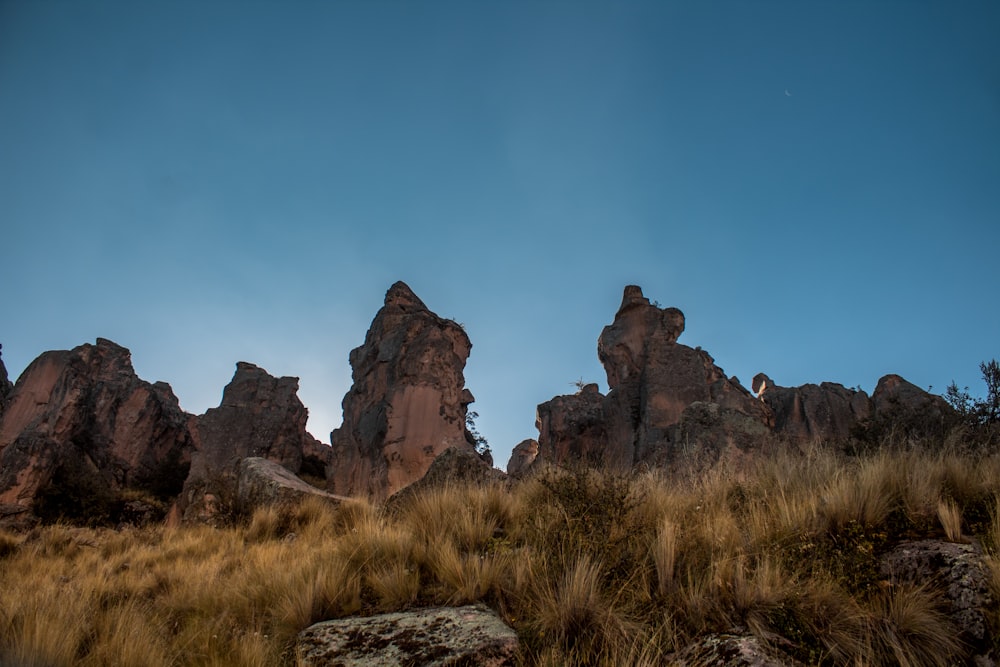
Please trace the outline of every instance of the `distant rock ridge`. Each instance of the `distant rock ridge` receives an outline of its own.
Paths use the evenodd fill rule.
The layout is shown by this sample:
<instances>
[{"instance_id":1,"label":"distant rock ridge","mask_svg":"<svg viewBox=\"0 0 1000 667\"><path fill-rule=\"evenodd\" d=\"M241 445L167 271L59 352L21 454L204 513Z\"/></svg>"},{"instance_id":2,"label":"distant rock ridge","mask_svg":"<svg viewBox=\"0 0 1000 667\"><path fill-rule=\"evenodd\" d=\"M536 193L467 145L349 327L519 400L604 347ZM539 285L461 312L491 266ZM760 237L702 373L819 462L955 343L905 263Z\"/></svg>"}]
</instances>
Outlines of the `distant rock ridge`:
<instances>
[{"instance_id":1,"label":"distant rock ridge","mask_svg":"<svg viewBox=\"0 0 1000 667\"><path fill-rule=\"evenodd\" d=\"M383 305L374 318L362 345L350 352L353 385L343 400L343 425L331 433L332 458L327 475L332 492L341 495L365 495L375 498L385 498L421 478L439 454L450 447L474 450L474 441L466 426L467 406L475 400L465 385L463 370L471 349L471 342L461 326L430 311L404 282L396 282L387 292Z\"/></svg>"},{"instance_id":2,"label":"distant rock ridge","mask_svg":"<svg viewBox=\"0 0 1000 667\"><path fill-rule=\"evenodd\" d=\"M556 397L538 406L535 418L539 439L522 442L513 452L507 468L509 475L521 476L543 462L559 464L579 462L626 470L641 466L658 467L695 461L708 464L729 453L740 456L759 446L770 435L792 444L813 441L844 443L866 429L877 435L885 423L904 424L912 435L939 434L955 417L948 403L893 374L882 377L872 396L829 382L782 388L761 372L753 380L753 395L734 377L728 378L706 351L677 343L686 325L682 311L651 304L636 284L626 287L614 322L603 329L598 340L598 356L606 371L609 393L602 396L596 384L583 385L578 393Z\"/></svg>"}]
</instances>

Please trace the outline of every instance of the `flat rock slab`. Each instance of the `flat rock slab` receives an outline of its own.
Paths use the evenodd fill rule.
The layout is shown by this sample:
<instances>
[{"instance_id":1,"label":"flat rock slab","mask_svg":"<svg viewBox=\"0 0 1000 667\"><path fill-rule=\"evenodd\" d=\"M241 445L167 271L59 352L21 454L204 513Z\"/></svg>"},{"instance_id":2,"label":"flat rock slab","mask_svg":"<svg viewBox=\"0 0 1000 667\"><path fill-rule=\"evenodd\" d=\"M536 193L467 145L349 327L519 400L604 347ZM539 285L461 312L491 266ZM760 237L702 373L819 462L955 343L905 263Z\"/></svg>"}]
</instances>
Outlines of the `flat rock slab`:
<instances>
[{"instance_id":1,"label":"flat rock slab","mask_svg":"<svg viewBox=\"0 0 1000 667\"><path fill-rule=\"evenodd\" d=\"M722 634L714 634L702 638L697 642L671 657L669 664L678 667L801 667L800 663L763 644L757 637L746 635Z\"/></svg>"},{"instance_id":2,"label":"flat rock slab","mask_svg":"<svg viewBox=\"0 0 1000 667\"><path fill-rule=\"evenodd\" d=\"M518 648L517 634L493 611L482 605L459 607L432 608L368 617L353 617L316 623L299 634L296 647L297 663L300 667L361 667L374 666L397 667L503 667L515 665Z\"/></svg>"}]
</instances>

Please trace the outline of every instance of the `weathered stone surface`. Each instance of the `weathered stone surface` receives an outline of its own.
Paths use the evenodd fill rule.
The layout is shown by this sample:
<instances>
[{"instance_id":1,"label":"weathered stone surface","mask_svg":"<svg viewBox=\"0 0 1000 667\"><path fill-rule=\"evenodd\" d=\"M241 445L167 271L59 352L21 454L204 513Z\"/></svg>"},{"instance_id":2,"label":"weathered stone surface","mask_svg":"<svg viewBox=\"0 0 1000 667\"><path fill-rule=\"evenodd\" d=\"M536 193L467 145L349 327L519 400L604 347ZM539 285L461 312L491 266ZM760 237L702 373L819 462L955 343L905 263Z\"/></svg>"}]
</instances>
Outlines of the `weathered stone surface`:
<instances>
[{"instance_id":1,"label":"weathered stone surface","mask_svg":"<svg viewBox=\"0 0 1000 667\"><path fill-rule=\"evenodd\" d=\"M980 652L986 652L992 644L988 615L995 604L989 586L989 574L982 549L976 544L962 544L930 540L911 542L904 542L883 557L882 571L892 584L938 585L944 594L950 609L950 616L961 633L962 639Z\"/></svg>"},{"instance_id":2,"label":"weathered stone surface","mask_svg":"<svg viewBox=\"0 0 1000 667\"><path fill-rule=\"evenodd\" d=\"M354 384L343 400L343 425L331 433L333 462L327 467L331 490L340 495L366 495L376 498L386 497L422 477L436 457L448 447L474 450L474 441L466 426L467 405L475 400L464 384L464 366L471 349L469 338L457 323L437 316L403 282L397 282L387 292L384 304L375 317L362 345L350 353Z\"/></svg>"},{"instance_id":3,"label":"weathered stone surface","mask_svg":"<svg viewBox=\"0 0 1000 667\"><path fill-rule=\"evenodd\" d=\"M680 420L670 431L671 447L652 449L643 462L646 466L657 467L672 465L689 473L695 473L724 459L737 470L744 460L763 450L769 442L770 428L756 419L739 411L724 407L717 403L697 401L685 408Z\"/></svg>"},{"instance_id":4,"label":"weathered stone surface","mask_svg":"<svg viewBox=\"0 0 1000 667\"><path fill-rule=\"evenodd\" d=\"M518 478L526 474L530 469L538 455L539 447L538 441L533 439L526 439L515 446L508 461L506 468L507 474L512 477Z\"/></svg>"},{"instance_id":5,"label":"weathered stone surface","mask_svg":"<svg viewBox=\"0 0 1000 667\"><path fill-rule=\"evenodd\" d=\"M297 664L301 667L367 667L373 665L388 667L405 667L413 665L424 667L466 666L471 667L502 667L515 665L518 649L517 634L493 612L481 604L455 608L434 608L369 617L358 617L327 621L311 626L299 634L296 646Z\"/></svg>"},{"instance_id":6,"label":"weathered stone surface","mask_svg":"<svg viewBox=\"0 0 1000 667\"><path fill-rule=\"evenodd\" d=\"M343 502L345 498L328 493L306 483L277 462L262 457L248 457L240 460L238 468L237 490L236 494L238 510L247 516L260 506L294 504L309 496L319 497L334 503Z\"/></svg>"},{"instance_id":7,"label":"weathered stone surface","mask_svg":"<svg viewBox=\"0 0 1000 667\"><path fill-rule=\"evenodd\" d=\"M292 473L307 471L313 475L323 475L333 452L305 431L308 412L297 396L298 377L273 377L264 370L248 362L238 362L233 379L225 388L220 406L192 420L192 430L196 447L180 501L185 518L208 517L213 499L232 496L235 490L239 463L249 457L262 457L278 463Z\"/></svg>"},{"instance_id":8,"label":"weathered stone surface","mask_svg":"<svg viewBox=\"0 0 1000 667\"><path fill-rule=\"evenodd\" d=\"M679 427L686 409L694 403L717 404L725 415L738 414L767 428L773 424L773 415L768 407L752 395L734 378L728 378L707 352L680 344L676 341L684 329L684 315L676 308L659 308L644 297L640 288L633 285L625 288L622 303L612 324L604 328L598 340L598 356L606 371L610 392L602 397L593 384L574 396L557 397L538 407L539 449L538 460L560 463L570 460L583 460L593 464L625 469L641 464L669 465L678 452ZM733 444L742 438L728 437L746 429L741 427L721 439ZM707 445L711 439L702 437L702 445ZM705 450L707 456L718 454Z\"/></svg>"},{"instance_id":9,"label":"weathered stone surface","mask_svg":"<svg viewBox=\"0 0 1000 667\"><path fill-rule=\"evenodd\" d=\"M509 476L489 465L477 452L462 448L450 447L440 454L432 463L426 474L419 480L405 487L391 496L387 502L387 506L397 506L413 496L430 489L451 486L482 486L505 483Z\"/></svg>"},{"instance_id":10,"label":"weathered stone surface","mask_svg":"<svg viewBox=\"0 0 1000 667\"><path fill-rule=\"evenodd\" d=\"M753 378L752 389L773 412L775 432L797 442L820 441L846 441L858 423L871 417L873 408L871 400L865 392L846 388L836 383L807 384L796 387L784 387L776 385L767 375L760 373Z\"/></svg>"},{"instance_id":11,"label":"weathered stone surface","mask_svg":"<svg viewBox=\"0 0 1000 667\"><path fill-rule=\"evenodd\" d=\"M605 465L621 469L630 468L633 462L631 449L626 447L609 447L608 419L605 413L605 396L600 393L597 384L588 384L575 394L556 397L537 406L535 425L539 432L537 456L540 460L554 462L579 461L594 465Z\"/></svg>"},{"instance_id":12,"label":"weathered stone surface","mask_svg":"<svg viewBox=\"0 0 1000 667\"><path fill-rule=\"evenodd\" d=\"M7 370L2 359L2 352L0 352L0 418L1 420L8 401L9 395L13 389L13 384L9 379ZM2 351L2 345L0 345L0 351Z\"/></svg>"},{"instance_id":13,"label":"weathered stone surface","mask_svg":"<svg viewBox=\"0 0 1000 667\"><path fill-rule=\"evenodd\" d=\"M909 382L898 375L891 374L881 377L872 395L873 413L873 421L893 425L897 430L913 436L941 435L958 420L953 408L940 396L932 394Z\"/></svg>"},{"instance_id":14,"label":"weathered stone surface","mask_svg":"<svg viewBox=\"0 0 1000 667\"><path fill-rule=\"evenodd\" d=\"M176 397L166 383L151 384L136 377L128 350L108 340L98 339L95 345L86 344L69 351L53 351L42 354L25 370L9 397L9 404L0 424L0 504L17 505L73 518L110 511L116 493L127 488L141 489L164 500L177 494L186 476L194 443L188 429L188 416L180 410ZM101 517L85 516L95 521Z\"/></svg>"},{"instance_id":15,"label":"weathered stone surface","mask_svg":"<svg viewBox=\"0 0 1000 667\"><path fill-rule=\"evenodd\" d=\"M668 664L678 667L797 667L800 663L761 642L757 637L750 635L724 634L714 634L702 638L696 643L680 651L671 657Z\"/></svg>"}]
</instances>

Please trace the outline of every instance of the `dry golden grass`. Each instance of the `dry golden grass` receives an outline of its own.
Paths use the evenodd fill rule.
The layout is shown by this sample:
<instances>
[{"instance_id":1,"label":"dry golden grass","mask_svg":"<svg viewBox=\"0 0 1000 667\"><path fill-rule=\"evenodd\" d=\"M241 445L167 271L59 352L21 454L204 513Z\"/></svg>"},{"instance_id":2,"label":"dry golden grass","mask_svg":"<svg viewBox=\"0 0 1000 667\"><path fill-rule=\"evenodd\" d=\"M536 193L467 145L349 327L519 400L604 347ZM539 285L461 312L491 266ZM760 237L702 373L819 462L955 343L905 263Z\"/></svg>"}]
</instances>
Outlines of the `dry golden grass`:
<instances>
[{"instance_id":1,"label":"dry golden grass","mask_svg":"<svg viewBox=\"0 0 1000 667\"><path fill-rule=\"evenodd\" d=\"M979 539L990 549L991 586L1000 598L998 495L1000 491L1000 457L953 452L885 451L849 460L819 447L802 453L781 452L741 469L719 467L699 477L671 478L662 471L629 477L587 470L547 470L509 491L499 486L443 488L416 495L390 512L361 499L336 507L314 499L293 507L259 509L244 525L225 529L191 527L114 531L51 525L20 535L0 532L0 665L291 665L296 633L318 620L431 605L484 602L500 612L520 633L524 665L651 665L668 663L670 653L702 634L740 628L781 645L804 663L831 665L946 665L964 660L955 629L932 589L887 586L878 569L878 557L897 540L918 538Z\"/></svg>"}]
</instances>

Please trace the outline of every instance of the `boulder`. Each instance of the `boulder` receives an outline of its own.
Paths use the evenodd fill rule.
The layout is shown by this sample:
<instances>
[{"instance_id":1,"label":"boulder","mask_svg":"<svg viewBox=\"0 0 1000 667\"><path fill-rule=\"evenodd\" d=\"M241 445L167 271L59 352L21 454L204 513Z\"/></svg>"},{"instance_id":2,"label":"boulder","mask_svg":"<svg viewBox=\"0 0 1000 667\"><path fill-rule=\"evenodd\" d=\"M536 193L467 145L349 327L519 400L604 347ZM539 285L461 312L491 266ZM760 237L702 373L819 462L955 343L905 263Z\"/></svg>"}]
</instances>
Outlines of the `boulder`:
<instances>
[{"instance_id":1,"label":"boulder","mask_svg":"<svg viewBox=\"0 0 1000 667\"><path fill-rule=\"evenodd\" d=\"M281 465L292 474L306 471L312 476L323 476L332 453L329 447L323 445L306 431L307 410L297 396L299 378L291 377L276 378L257 366L239 361L233 379L225 388L220 406L192 420L192 431L196 447L180 501L185 518L206 517L212 514L209 509L221 499L231 499L235 490L240 461L250 457L262 457Z\"/></svg>"},{"instance_id":2,"label":"boulder","mask_svg":"<svg viewBox=\"0 0 1000 667\"><path fill-rule=\"evenodd\" d=\"M797 667L800 663L763 642L757 636L741 634L711 634L700 639L695 643L671 656L668 664L678 667Z\"/></svg>"},{"instance_id":3,"label":"boulder","mask_svg":"<svg viewBox=\"0 0 1000 667\"><path fill-rule=\"evenodd\" d=\"M506 469L508 475L515 478L519 478L527 474L538 455L539 451L539 445L537 440L531 439L526 439L516 445L513 449L507 464Z\"/></svg>"},{"instance_id":4,"label":"boulder","mask_svg":"<svg viewBox=\"0 0 1000 667\"><path fill-rule=\"evenodd\" d=\"M245 515L249 515L262 506L295 504L307 497L319 497L336 504L347 499L323 491L305 482L293 474L285 467L274 461L259 457L248 457L240 460L238 468L237 490L236 494L238 511Z\"/></svg>"},{"instance_id":5,"label":"boulder","mask_svg":"<svg viewBox=\"0 0 1000 667\"><path fill-rule=\"evenodd\" d=\"M376 315L362 345L350 353L354 384L343 400L343 425L331 433L332 460L327 469L330 488L339 495L365 495L378 499L385 498L422 477L439 454L449 447L474 450L474 439L466 427L467 406L475 400L465 385L463 370L471 349L471 342L459 323L436 316L403 282L397 282L387 292L383 306Z\"/></svg>"},{"instance_id":6,"label":"boulder","mask_svg":"<svg viewBox=\"0 0 1000 667\"><path fill-rule=\"evenodd\" d=\"M188 472L194 444L187 418L168 384L151 384L136 377L128 349L100 337L94 345L85 344L71 350L44 352L28 366L9 395L9 402L0 425L0 504L26 507L51 519L61 516L72 520L111 521L121 491L135 488L163 501L177 495Z\"/></svg>"},{"instance_id":7,"label":"boulder","mask_svg":"<svg viewBox=\"0 0 1000 667\"><path fill-rule=\"evenodd\" d=\"M385 667L403 667L414 665L425 667L440 667L459 665L471 667L503 667L517 665L518 641L516 633L496 614L481 604L454 608L432 608L368 617L357 617L326 621L313 625L299 634L296 645L296 658L299 667L316 667L336 665L343 667L365 667L376 664Z\"/></svg>"},{"instance_id":8,"label":"boulder","mask_svg":"<svg viewBox=\"0 0 1000 667\"><path fill-rule=\"evenodd\" d=\"M994 600L990 590L990 573L981 547L975 543L962 544L932 540L903 542L883 557L881 565L882 572L893 585L905 584L937 586L940 590L949 610L949 616L959 631L962 640L976 652L983 654L988 653L993 641L989 619L994 607Z\"/></svg>"},{"instance_id":9,"label":"boulder","mask_svg":"<svg viewBox=\"0 0 1000 667\"><path fill-rule=\"evenodd\" d=\"M790 388L776 385L767 375L760 373L753 378L752 389L774 414L774 432L794 441L801 443L812 441L841 442L848 440L857 425L871 417L873 408L871 400L865 392L846 388L842 385L834 383L808 384Z\"/></svg>"},{"instance_id":10,"label":"boulder","mask_svg":"<svg viewBox=\"0 0 1000 667\"><path fill-rule=\"evenodd\" d=\"M537 416L539 460L560 464L572 460L584 460L591 464L626 469L642 464L668 465L680 452L678 435L684 433L681 423L686 409L694 403L714 403L727 415L740 415L740 420L759 423L767 431L774 419L770 409L743 387L736 378L728 378L706 351L677 343L685 324L683 313L675 308L661 308L650 303L637 285L625 287L621 305L612 324L604 328L598 340L598 356L607 373L609 393L603 397L592 384L576 395L557 397L539 406ZM710 457L719 453L706 450L705 455ZM727 436L718 441L738 441ZM712 438L703 438L704 445Z\"/></svg>"}]
</instances>

